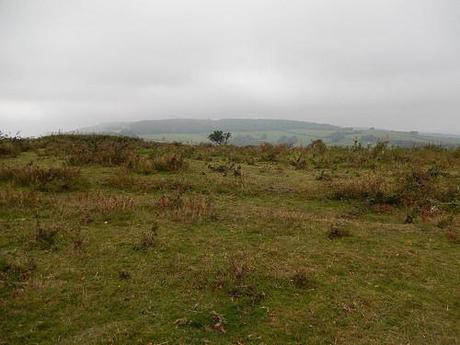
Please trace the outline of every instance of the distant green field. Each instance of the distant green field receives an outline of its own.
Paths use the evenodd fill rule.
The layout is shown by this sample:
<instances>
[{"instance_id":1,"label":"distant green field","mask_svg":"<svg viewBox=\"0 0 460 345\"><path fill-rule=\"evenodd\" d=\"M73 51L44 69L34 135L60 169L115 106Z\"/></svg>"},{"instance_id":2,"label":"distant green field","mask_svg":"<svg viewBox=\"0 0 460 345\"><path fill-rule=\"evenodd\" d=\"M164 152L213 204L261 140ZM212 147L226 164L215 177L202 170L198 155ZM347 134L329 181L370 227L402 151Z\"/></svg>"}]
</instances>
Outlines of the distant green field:
<instances>
[{"instance_id":1,"label":"distant green field","mask_svg":"<svg viewBox=\"0 0 460 345\"><path fill-rule=\"evenodd\" d=\"M310 130L301 129L297 130L249 131L242 131L232 132L232 138L231 142L238 145L247 145L256 144L264 142L273 143L293 143L298 146L304 146L309 144L315 140L322 139L326 144L342 146L349 146L354 144L355 140L364 145L373 145L379 142L387 142L399 146L405 146L429 144L454 146L460 144L460 138L450 137L439 137L401 132L394 132L378 130L356 130L344 132L345 131L323 130ZM164 134L141 135L142 138L147 139L165 142L174 142L191 143L196 144L209 142L207 137L209 133L162 133ZM241 136L244 140L239 140Z\"/></svg>"}]
</instances>

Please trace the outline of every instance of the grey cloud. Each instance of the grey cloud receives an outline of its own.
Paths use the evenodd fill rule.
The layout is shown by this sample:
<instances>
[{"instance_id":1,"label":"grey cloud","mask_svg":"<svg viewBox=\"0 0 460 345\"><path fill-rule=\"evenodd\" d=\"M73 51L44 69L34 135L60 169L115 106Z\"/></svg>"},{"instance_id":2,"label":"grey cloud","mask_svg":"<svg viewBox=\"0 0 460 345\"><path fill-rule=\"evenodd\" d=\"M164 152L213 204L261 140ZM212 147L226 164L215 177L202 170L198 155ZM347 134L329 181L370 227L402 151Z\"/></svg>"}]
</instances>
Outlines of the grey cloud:
<instances>
[{"instance_id":1,"label":"grey cloud","mask_svg":"<svg viewBox=\"0 0 460 345\"><path fill-rule=\"evenodd\" d=\"M25 134L37 134L56 129L71 129L104 121L186 117L216 118L229 117L273 117L316 121L351 126L366 126L460 133L460 56L459 33L460 2L453 0L317 0L311 1L241 0L97 1L28 1L0 0L0 129L23 130Z\"/></svg>"}]
</instances>

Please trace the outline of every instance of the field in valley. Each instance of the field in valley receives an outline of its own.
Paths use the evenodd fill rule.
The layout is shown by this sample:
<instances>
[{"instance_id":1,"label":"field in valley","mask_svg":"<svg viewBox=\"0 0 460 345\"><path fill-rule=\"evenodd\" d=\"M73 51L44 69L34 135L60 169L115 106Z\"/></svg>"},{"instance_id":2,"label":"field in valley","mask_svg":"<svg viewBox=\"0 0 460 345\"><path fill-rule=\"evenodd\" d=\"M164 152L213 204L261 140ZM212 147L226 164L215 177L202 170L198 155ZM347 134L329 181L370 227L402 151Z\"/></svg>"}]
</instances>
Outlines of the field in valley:
<instances>
[{"instance_id":1,"label":"field in valley","mask_svg":"<svg viewBox=\"0 0 460 345\"><path fill-rule=\"evenodd\" d=\"M266 144L256 147L162 144L131 138L94 135L57 135L33 139L0 139L0 344L370 344L458 344L460 324L460 149L430 146L417 148L391 148L382 143L372 147L328 147L318 140L303 148Z\"/></svg>"}]
</instances>

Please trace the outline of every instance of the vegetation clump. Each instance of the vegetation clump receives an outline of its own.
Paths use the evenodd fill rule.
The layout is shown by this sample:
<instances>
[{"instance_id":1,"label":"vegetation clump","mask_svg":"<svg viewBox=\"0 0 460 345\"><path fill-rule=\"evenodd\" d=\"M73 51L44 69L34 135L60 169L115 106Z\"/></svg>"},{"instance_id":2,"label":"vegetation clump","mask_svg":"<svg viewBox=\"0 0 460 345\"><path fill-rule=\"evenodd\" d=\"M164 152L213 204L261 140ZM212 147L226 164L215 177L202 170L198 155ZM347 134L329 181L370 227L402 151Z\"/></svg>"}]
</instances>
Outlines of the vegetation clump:
<instances>
[{"instance_id":1,"label":"vegetation clump","mask_svg":"<svg viewBox=\"0 0 460 345\"><path fill-rule=\"evenodd\" d=\"M344 224L339 223L335 223L331 225L327 234L327 237L331 240L352 236L349 230L345 228Z\"/></svg>"},{"instance_id":2,"label":"vegetation clump","mask_svg":"<svg viewBox=\"0 0 460 345\"><path fill-rule=\"evenodd\" d=\"M233 135L229 132L224 132L221 130L214 130L210 135L209 133L208 139L213 143L219 145L226 145L231 137Z\"/></svg>"},{"instance_id":3,"label":"vegetation clump","mask_svg":"<svg viewBox=\"0 0 460 345\"><path fill-rule=\"evenodd\" d=\"M14 257L0 257L0 289L3 285L7 288L21 288L27 280L29 280L37 267L35 262L31 258L26 256Z\"/></svg>"},{"instance_id":4,"label":"vegetation clump","mask_svg":"<svg viewBox=\"0 0 460 345\"><path fill-rule=\"evenodd\" d=\"M7 134L1 131L0 132L0 158L5 157L15 157L19 155L19 154L28 150L31 148L29 140L24 138L20 137L19 133L13 136Z\"/></svg>"},{"instance_id":5,"label":"vegetation clump","mask_svg":"<svg viewBox=\"0 0 460 345\"><path fill-rule=\"evenodd\" d=\"M134 249L139 250L147 250L157 245L158 241L158 233L159 225L156 223L154 223L149 230L146 231L141 234L141 237L139 241L134 247Z\"/></svg>"},{"instance_id":6,"label":"vegetation clump","mask_svg":"<svg viewBox=\"0 0 460 345\"><path fill-rule=\"evenodd\" d=\"M33 163L21 166L8 166L6 165L0 166L0 181L10 182L17 185L29 187L44 191L66 191L76 187L80 174L79 170L64 166L62 167L41 167Z\"/></svg>"},{"instance_id":7,"label":"vegetation clump","mask_svg":"<svg viewBox=\"0 0 460 345\"><path fill-rule=\"evenodd\" d=\"M296 288L303 289L312 288L315 286L315 282L307 271L306 269L297 269L295 273L293 275L291 279L292 282Z\"/></svg>"},{"instance_id":8,"label":"vegetation clump","mask_svg":"<svg viewBox=\"0 0 460 345\"><path fill-rule=\"evenodd\" d=\"M49 249L55 247L57 235L59 231L59 227L54 224L42 224L39 219L39 215L36 215L36 220L34 240L39 247L43 249Z\"/></svg>"}]
</instances>

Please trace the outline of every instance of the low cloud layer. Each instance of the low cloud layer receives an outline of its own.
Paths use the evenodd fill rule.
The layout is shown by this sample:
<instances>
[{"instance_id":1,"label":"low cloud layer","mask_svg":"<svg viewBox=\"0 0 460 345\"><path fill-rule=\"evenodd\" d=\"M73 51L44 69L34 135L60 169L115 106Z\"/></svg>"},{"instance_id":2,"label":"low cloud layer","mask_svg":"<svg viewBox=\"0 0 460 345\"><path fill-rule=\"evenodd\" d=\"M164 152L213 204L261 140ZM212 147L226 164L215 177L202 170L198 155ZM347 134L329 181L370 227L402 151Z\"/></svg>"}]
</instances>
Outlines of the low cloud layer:
<instances>
[{"instance_id":1,"label":"low cloud layer","mask_svg":"<svg viewBox=\"0 0 460 345\"><path fill-rule=\"evenodd\" d=\"M313 1L235 0L101 1L32 1L0 0L0 130L21 131L26 135L36 135L59 129L67 130L103 122L169 118L278 118L303 120L350 126L370 126L393 129L420 130L430 132L460 133L460 2L456 0L319 0Z\"/></svg>"}]
</instances>

